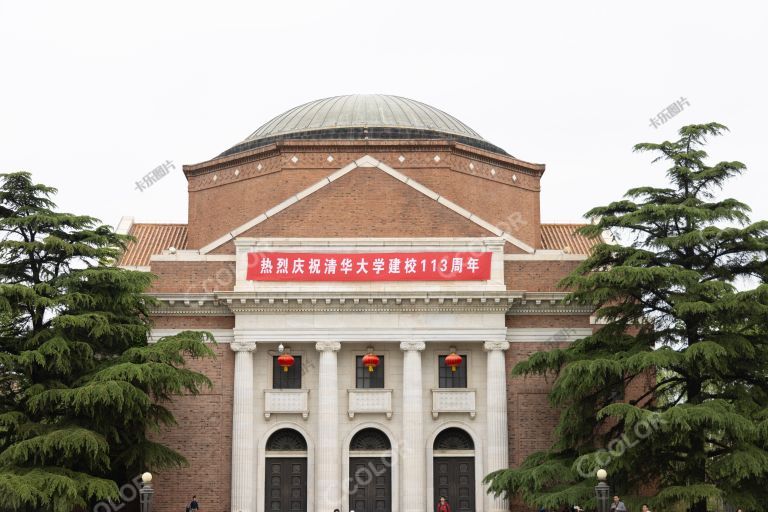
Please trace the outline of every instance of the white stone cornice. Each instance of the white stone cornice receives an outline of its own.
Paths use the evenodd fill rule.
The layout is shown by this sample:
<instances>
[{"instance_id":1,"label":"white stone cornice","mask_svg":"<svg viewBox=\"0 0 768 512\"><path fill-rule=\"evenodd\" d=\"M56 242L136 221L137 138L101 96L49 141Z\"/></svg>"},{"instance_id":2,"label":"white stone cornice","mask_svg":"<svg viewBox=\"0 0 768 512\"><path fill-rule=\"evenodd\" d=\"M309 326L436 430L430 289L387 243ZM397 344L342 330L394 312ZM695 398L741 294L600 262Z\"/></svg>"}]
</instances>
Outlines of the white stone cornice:
<instances>
[{"instance_id":1,"label":"white stone cornice","mask_svg":"<svg viewBox=\"0 0 768 512\"><path fill-rule=\"evenodd\" d=\"M131 228L135 222L135 218L132 216L122 216L115 230L117 234L125 235L129 234Z\"/></svg>"},{"instance_id":2,"label":"white stone cornice","mask_svg":"<svg viewBox=\"0 0 768 512\"><path fill-rule=\"evenodd\" d=\"M341 343L337 341L322 341L315 344L315 350L323 352L329 351L334 352L341 350Z\"/></svg>"},{"instance_id":3,"label":"white stone cornice","mask_svg":"<svg viewBox=\"0 0 768 512\"><path fill-rule=\"evenodd\" d=\"M232 314L231 309L217 298L216 294L212 293L153 293L147 294L153 297L158 301L158 305L150 307L150 312L154 316L229 316Z\"/></svg>"},{"instance_id":4,"label":"white stone cornice","mask_svg":"<svg viewBox=\"0 0 768 512\"><path fill-rule=\"evenodd\" d=\"M524 292L441 290L416 292L383 290L379 292L363 291L338 291L322 290L312 291L303 290L276 292L259 291L241 292L219 292L214 295L220 304L225 304L233 313L286 312L321 312L325 313L342 312L473 312L503 313L516 304L520 305L525 296Z\"/></svg>"},{"instance_id":5,"label":"white stone cornice","mask_svg":"<svg viewBox=\"0 0 768 512\"><path fill-rule=\"evenodd\" d=\"M165 251L161 254L150 256L150 262L159 261L167 262L171 261L188 262L219 262L236 261L236 256L233 254L201 254L196 250L186 250L173 253Z\"/></svg>"},{"instance_id":6,"label":"white stone cornice","mask_svg":"<svg viewBox=\"0 0 768 512\"><path fill-rule=\"evenodd\" d=\"M413 339L422 341L451 343L473 342L495 339L501 341L506 340L507 330L505 326L491 327L474 326L467 328L457 328L452 326L437 328L411 327L359 327L346 325L348 318L339 319L340 324L334 326L322 327L289 324L285 326L267 327L255 325L254 332L258 342L272 344L281 343L313 343L320 339L335 339L345 343L399 343ZM253 315L249 317L243 317L243 321L247 322L251 318L258 319L260 315ZM502 316L499 322L503 322Z\"/></svg>"},{"instance_id":7,"label":"white stone cornice","mask_svg":"<svg viewBox=\"0 0 768 512\"><path fill-rule=\"evenodd\" d=\"M561 250L537 250L533 253L519 254L504 254L504 261L582 261L586 260L588 256L583 254L579 254L567 253Z\"/></svg>"},{"instance_id":8,"label":"white stone cornice","mask_svg":"<svg viewBox=\"0 0 768 512\"><path fill-rule=\"evenodd\" d=\"M510 315L544 315L551 314L588 315L595 311L591 306L566 301L567 294L563 292L477 291L441 290L416 292L383 290L379 292L359 291L300 290L287 292L267 291L195 293L191 294L177 293L150 294L159 301L159 305L150 309L154 316L226 316L243 313L324 313L365 312L384 313L397 312L430 313L446 312L453 313L506 313Z\"/></svg>"},{"instance_id":9,"label":"white stone cornice","mask_svg":"<svg viewBox=\"0 0 768 512\"><path fill-rule=\"evenodd\" d=\"M441 312L464 313L503 313L509 310L511 304L506 301L490 302L473 301L472 299L430 298L408 300L383 298L373 299L340 299L296 300L287 299L263 300L257 299L243 303L233 303L230 307L232 313L263 313L267 312L284 313L333 313L356 312L391 313L401 312L420 313Z\"/></svg>"},{"instance_id":10,"label":"white stone cornice","mask_svg":"<svg viewBox=\"0 0 768 512\"><path fill-rule=\"evenodd\" d=\"M181 327L177 328L153 328L150 333L149 339L149 343L156 342L165 337L173 336L185 331L206 332L211 334L214 339L209 341L214 341L219 344L224 343L231 343L234 339L233 333L232 329L210 328L186 328Z\"/></svg>"},{"instance_id":11,"label":"white stone cornice","mask_svg":"<svg viewBox=\"0 0 768 512\"><path fill-rule=\"evenodd\" d=\"M257 350L257 344L254 342L235 341L230 343L230 349L235 352L253 352Z\"/></svg>"},{"instance_id":12,"label":"white stone cornice","mask_svg":"<svg viewBox=\"0 0 768 512\"><path fill-rule=\"evenodd\" d=\"M117 265L117 267L126 270L145 272L149 272L151 271L151 267L150 266L128 265Z\"/></svg>"},{"instance_id":13,"label":"white stone cornice","mask_svg":"<svg viewBox=\"0 0 768 512\"><path fill-rule=\"evenodd\" d=\"M482 237L421 237L339 237L335 238L321 237L240 237L234 243L236 248L242 248L259 252L271 250L306 250L311 251L319 248L326 249L355 247L382 250L392 246L399 249L411 248L428 250L434 248L458 249L462 245L467 250L499 250L503 252L504 242L497 237L490 236Z\"/></svg>"},{"instance_id":14,"label":"white stone cornice","mask_svg":"<svg viewBox=\"0 0 768 512\"><path fill-rule=\"evenodd\" d=\"M400 349L404 351L423 351L426 347L425 342L421 341L405 341L400 343Z\"/></svg>"},{"instance_id":15,"label":"white stone cornice","mask_svg":"<svg viewBox=\"0 0 768 512\"><path fill-rule=\"evenodd\" d=\"M501 342L497 341L486 341L483 345L483 351L494 351L496 350L501 351L505 351L509 349L510 343L505 341Z\"/></svg>"}]
</instances>

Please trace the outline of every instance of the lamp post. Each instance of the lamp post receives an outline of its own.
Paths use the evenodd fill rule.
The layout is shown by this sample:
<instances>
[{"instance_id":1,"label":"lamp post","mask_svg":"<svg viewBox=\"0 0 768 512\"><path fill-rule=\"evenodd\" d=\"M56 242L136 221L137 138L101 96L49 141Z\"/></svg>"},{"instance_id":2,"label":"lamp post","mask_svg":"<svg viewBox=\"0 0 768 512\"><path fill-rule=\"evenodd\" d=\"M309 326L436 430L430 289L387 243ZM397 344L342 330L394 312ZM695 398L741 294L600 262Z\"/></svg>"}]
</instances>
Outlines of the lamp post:
<instances>
[{"instance_id":1,"label":"lamp post","mask_svg":"<svg viewBox=\"0 0 768 512\"><path fill-rule=\"evenodd\" d=\"M146 472L141 475L142 487L139 492L140 496L140 500L141 512L151 512L152 508L152 500L154 491L151 485L152 477L152 473Z\"/></svg>"},{"instance_id":2,"label":"lamp post","mask_svg":"<svg viewBox=\"0 0 768 512\"><path fill-rule=\"evenodd\" d=\"M609 508L610 492L610 486L606 483L607 475L607 471L603 469L599 469L596 474L599 483L595 487L595 491L597 503L597 508L598 512L608 512Z\"/></svg>"}]
</instances>

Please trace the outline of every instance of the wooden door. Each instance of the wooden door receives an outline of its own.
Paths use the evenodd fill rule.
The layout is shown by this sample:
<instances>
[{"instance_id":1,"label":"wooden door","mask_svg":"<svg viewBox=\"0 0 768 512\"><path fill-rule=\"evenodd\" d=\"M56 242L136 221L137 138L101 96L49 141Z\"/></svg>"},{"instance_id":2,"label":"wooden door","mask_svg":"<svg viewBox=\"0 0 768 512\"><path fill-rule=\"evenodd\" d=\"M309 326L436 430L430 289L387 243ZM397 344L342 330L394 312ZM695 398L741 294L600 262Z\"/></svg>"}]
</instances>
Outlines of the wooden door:
<instances>
[{"instance_id":1,"label":"wooden door","mask_svg":"<svg viewBox=\"0 0 768 512\"><path fill-rule=\"evenodd\" d=\"M349 509L358 512L391 512L391 461L390 457L350 457L350 480Z\"/></svg>"},{"instance_id":2,"label":"wooden door","mask_svg":"<svg viewBox=\"0 0 768 512\"><path fill-rule=\"evenodd\" d=\"M440 496L445 496L453 512L475 512L475 490L474 457L435 457L433 470L434 478L434 498L435 502L432 506L434 511Z\"/></svg>"},{"instance_id":3,"label":"wooden door","mask_svg":"<svg viewBox=\"0 0 768 512\"><path fill-rule=\"evenodd\" d=\"M265 508L266 512L307 512L307 459L303 457L297 458L266 458Z\"/></svg>"}]
</instances>

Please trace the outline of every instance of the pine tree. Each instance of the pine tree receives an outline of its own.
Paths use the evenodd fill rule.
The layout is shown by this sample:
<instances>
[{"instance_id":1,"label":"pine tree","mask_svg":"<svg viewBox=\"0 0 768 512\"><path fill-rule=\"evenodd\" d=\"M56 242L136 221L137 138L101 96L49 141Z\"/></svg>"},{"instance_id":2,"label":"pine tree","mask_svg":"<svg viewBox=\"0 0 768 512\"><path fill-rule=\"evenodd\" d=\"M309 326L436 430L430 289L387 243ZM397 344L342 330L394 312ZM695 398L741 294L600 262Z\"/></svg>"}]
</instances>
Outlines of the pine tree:
<instances>
[{"instance_id":1,"label":"pine tree","mask_svg":"<svg viewBox=\"0 0 768 512\"><path fill-rule=\"evenodd\" d=\"M57 212L51 197L57 190L33 182L29 173L0 174L0 398L0 510L69 512L107 499L118 500L118 485L128 482L142 471L180 466L187 463L180 454L147 438L148 433L161 426L174 424L174 417L162 403L179 393L196 393L211 382L203 375L185 368L185 357L213 357L213 351L204 343L207 333L184 332L148 345L148 309L154 302L144 293L151 282L151 274L117 268L113 265L129 239L90 217Z\"/></svg>"},{"instance_id":2,"label":"pine tree","mask_svg":"<svg viewBox=\"0 0 768 512\"><path fill-rule=\"evenodd\" d=\"M519 497L529 505L555 507L565 504L594 507L595 470L604 466L613 489L628 501L631 510L646 501L662 510L704 512L730 504L746 510L768 511L768 257L768 221L750 223L748 206L734 199L717 199L716 195L726 182L746 170L741 162L706 163L705 140L728 129L717 123L682 127L677 141L638 144L634 150L658 153L657 161L668 161L668 187L642 187L629 190L623 199L587 212L594 222L580 231L592 238L608 230L615 240L601 244L562 284L571 291L568 300L591 304L605 326L565 348L536 353L513 369L514 376L550 375L555 378L549 401L561 412L551 448L529 456L519 468L498 471L486 477L492 492ZM645 392L627 393L626 399L616 400L616 391L646 380Z\"/></svg>"}]
</instances>

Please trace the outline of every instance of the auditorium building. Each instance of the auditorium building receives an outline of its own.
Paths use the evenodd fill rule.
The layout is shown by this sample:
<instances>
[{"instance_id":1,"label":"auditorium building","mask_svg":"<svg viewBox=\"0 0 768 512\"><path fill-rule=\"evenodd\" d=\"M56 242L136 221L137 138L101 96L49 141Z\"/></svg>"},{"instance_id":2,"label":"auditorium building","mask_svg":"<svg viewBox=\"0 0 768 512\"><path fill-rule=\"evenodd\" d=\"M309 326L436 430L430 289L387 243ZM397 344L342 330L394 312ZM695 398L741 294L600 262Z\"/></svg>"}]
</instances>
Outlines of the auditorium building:
<instances>
[{"instance_id":1,"label":"auditorium building","mask_svg":"<svg viewBox=\"0 0 768 512\"><path fill-rule=\"evenodd\" d=\"M486 494L482 478L490 472L520 464L527 454L548 447L558 415L548 406L546 379L509 377L514 364L535 351L561 346L592 332L591 312L583 306L563 302L557 283L582 261L596 242L575 234L575 224L543 224L540 220L540 183L546 167L516 158L451 115L421 102L388 95L348 95L313 101L279 115L211 160L182 167L188 182L188 222L184 224L143 223L124 216L118 229L135 237L119 262L122 267L150 271L157 276L151 292L159 301L153 312L153 341L183 330L204 330L213 334L216 359L189 360L190 367L204 372L214 384L199 395L178 397L170 406L179 424L156 434L157 439L184 454L190 467L155 474L155 512L178 512L196 495L203 511L261 512L284 511L429 512L442 494L455 512L501 512L518 506Z\"/></svg>"}]
</instances>

